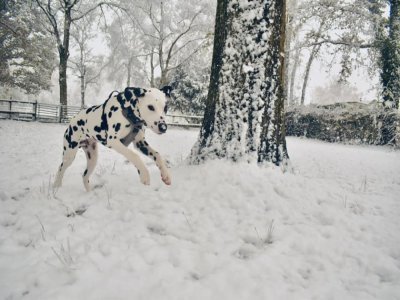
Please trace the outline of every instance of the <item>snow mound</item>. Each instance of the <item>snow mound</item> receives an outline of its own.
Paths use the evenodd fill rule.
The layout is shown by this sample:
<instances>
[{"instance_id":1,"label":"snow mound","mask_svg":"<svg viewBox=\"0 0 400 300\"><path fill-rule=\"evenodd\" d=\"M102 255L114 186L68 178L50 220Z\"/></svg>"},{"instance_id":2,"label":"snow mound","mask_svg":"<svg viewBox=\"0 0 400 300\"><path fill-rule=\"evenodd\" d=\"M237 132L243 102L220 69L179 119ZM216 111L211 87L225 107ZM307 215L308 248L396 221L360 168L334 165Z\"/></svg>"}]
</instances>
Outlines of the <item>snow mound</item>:
<instances>
[{"instance_id":1,"label":"snow mound","mask_svg":"<svg viewBox=\"0 0 400 300\"><path fill-rule=\"evenodd\" d=\"M149 187L140 185L137 171L116 153L104 147L100 147L99 164L91 182L97 186L91 193L85 193L80 176L85 167L85 156L81 152L66 173L63 187L55 193L49 185L61 159L63 125L1 121L0 126L1 149L0 209L0 299L300 299L400 299L400 203L397 198L400 193L400 152L385 147L347 146L293 138L287 140L294 172L285 174L275 167L263 168L253 165L214 161L198 166L188 166L183 163L197 137L197 131L171 130L164 136L149 135L148 141L167 158L171 167L173 183L171 187L163 186L157 168L147 159L153 181Z\"/></svg>"}]
</instances>

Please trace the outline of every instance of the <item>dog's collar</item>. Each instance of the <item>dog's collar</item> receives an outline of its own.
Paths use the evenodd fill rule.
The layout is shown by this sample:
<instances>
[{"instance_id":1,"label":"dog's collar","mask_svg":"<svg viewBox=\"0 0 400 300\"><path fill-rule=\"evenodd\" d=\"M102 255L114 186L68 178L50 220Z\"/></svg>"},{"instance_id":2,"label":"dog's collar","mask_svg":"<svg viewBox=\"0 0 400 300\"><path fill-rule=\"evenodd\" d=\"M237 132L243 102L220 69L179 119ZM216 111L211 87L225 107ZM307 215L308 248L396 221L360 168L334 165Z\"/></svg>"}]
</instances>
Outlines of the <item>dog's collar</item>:
<instances>
[{"instance_id":1,"label":"dog's collar","mask_svg":"<svg viewBox=\"0 0 400 300\"><path fill-rule=\"evenodd\" d=\"M135 115L135 114L131 107L125 108L123 106L122 111L122 113L127 120L133 125L136 127L137 127L141 126L145 124L145 122Z\"/></svg>"},{"instance_id":2,"label":"dog's collar","mask_svg":"<svg viewBox=\"0 0 400 300\"><path fill-rule=\"evenodd\" d=\"M126 100L122 92L117 95L117 99L121 107L122 113L123 115L132 125L137 126L141 126L145 124L145 122L135 114L130 104L127 108L124 103L129 102L133 104L138 101L137 99L131 100Z\"/></svg>"}]
</instances>

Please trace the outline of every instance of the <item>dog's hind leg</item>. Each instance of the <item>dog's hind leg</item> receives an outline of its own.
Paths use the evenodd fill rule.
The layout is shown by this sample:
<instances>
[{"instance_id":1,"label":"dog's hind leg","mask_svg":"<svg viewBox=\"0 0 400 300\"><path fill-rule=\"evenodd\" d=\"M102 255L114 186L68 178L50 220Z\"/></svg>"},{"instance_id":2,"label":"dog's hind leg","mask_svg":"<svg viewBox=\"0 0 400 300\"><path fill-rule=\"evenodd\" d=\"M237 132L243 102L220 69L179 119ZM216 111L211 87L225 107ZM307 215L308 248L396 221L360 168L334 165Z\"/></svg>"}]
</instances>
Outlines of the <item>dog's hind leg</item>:
<instances>
[{"instance_id":1,"label":"dog's hind leg","mask_svg":"<svg viewBox=\"0 0 400 300\"><path fill-rule=\"evenodd\" d=\"M60 187L62 184L62 180L65 172L67 168L71 165L75 158L78 149L79 149L78 145L78 141L74 140L75 136L73 134L73 129L70 125L66 131L64 136L63 149L63 155L62 162L59 168L54 182L53 187L56 188Z\"/></svg>"},{"instance_id":2,"label":"dog's hind leg","mask_svg":"<svg viewBox=\"0 0 400 300\"><path fill-rule=\"evenodd\" d=\"M97 162L98 154L98 150L97 143L95 140L91 139L81 140L80 145L85 153L87 161L87 167L83 174L83 183L87 191L90 191L89 178L90 176L93 172Z\"/></svg>"}]
</instances>

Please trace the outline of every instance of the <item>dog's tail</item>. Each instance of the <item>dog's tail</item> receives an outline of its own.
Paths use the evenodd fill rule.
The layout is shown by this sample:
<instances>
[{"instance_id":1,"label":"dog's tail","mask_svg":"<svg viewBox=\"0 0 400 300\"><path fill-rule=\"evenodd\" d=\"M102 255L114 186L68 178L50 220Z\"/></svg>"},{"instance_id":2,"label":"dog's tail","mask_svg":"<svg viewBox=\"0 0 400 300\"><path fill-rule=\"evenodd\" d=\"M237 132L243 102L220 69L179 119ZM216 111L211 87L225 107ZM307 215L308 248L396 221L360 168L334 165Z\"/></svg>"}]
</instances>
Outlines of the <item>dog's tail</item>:
<instances>
[{"instance_id":1,"label":"dog's tail","mask_svg":"<svg viewBox=\"0 0 400 300\"><path fill-rule=\"evenodd\" d=\"M112 91L106 101L107 101L111 98L114 93L118 93L120 92L115 90L113 91Z\"/></svg>"}]
</instances>

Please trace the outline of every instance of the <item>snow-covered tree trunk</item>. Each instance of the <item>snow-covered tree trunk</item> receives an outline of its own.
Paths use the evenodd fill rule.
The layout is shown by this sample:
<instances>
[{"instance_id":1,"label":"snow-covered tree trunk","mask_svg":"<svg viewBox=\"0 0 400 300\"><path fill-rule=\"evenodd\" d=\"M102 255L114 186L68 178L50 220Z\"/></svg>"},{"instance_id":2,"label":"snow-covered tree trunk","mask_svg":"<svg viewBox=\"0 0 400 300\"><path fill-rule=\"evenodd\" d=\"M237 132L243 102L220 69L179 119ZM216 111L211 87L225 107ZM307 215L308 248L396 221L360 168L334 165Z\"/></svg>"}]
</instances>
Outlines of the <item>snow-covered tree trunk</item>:
<instances>
[{"instance_id":1,"label":"snow-covered tree trunk","mask_svg":"<svg viewBox=\"0 0 400 300\"><path fill-rule=\"evenodd\" d=\"M284 107L286 94L284 93L285 79L284 71L285 61L284 52L285 54L286 16L286 0L277 0L274 4L274 9L269 8L270 16L269 15L270 37L265 70L266 88L264 89L265 101L261 126L262 129L260 139L260 145L258 149L258 163L271 162L277 165L287 162L288 156L286 147L285 130L285 118Z\"/></svg>"},{"instance_id":2,"label":"snow-covered tree trunk","mask_svg":"<svg viewBox=\"0 0 400 300\"><path fill-rule=\"evenodd\" d=\"M390 12L388 28L389 26L389 35L385 42L383 43L381 51L381 63L382 67L381 74L381 79L383 87L383 98L385 106L391 108L399 109L400 93L400 0L390 0Z\"/></svg>"},{"instance_id":3,"label":"snow-covered tree trunk","mask_svg":"<svg viewBox=\"0 0 400 300\"><path fill-rule=\"evenodd\" d=\"M212 66L209 90L204 118L199 139L192 151L190 161L194 163L200 162L208 158L225 158L235 161L243 159L261 162L270 161L278 165L287 157L284 134L283 110L284 102L283 92L284 76L283 68L284 58L285 24L285 0L259 0L255 1L229 0L218 0Z\"/></svg>"}]
</instances>

